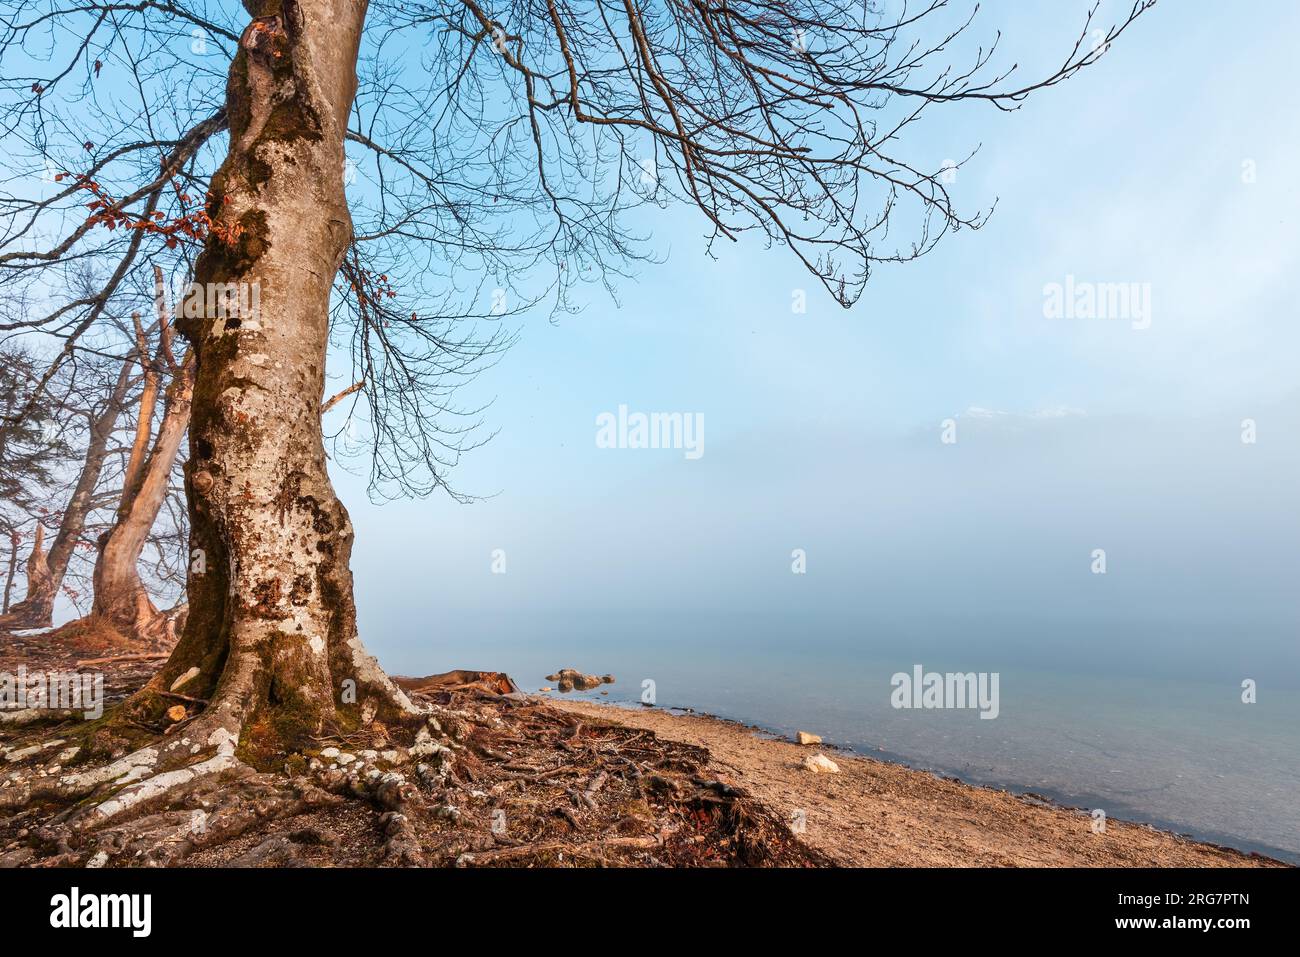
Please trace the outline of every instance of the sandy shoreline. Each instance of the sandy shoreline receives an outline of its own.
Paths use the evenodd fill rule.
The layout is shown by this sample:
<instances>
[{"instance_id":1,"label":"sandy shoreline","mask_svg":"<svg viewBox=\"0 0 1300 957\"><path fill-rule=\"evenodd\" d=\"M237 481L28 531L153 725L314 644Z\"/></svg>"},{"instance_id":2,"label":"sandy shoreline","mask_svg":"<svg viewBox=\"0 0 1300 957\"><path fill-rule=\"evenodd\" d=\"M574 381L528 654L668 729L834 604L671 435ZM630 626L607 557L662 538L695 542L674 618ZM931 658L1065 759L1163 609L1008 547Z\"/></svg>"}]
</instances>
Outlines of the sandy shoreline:
<instances>
[{"instance_id":1,"label":"sandy shoreline","mask_svg":"<svg viewBox=\"0 0 1300 957\"><path fill-rule=\"evenodd\" d=\"M837 750L802 746L764 736L743 725L710 716L678 714L657 709L636 709L546 695L547 702L559 709L654 732L660 737L708 748L721 779L745 789L792 822L798 814L806 822L802 840L845 866L1149 866L1223 867L1286 866L1272 859L1196 841L1146 825L1111 819L1098 834L1088 814L1003 791L940 778L926 772ZM839 766L840 774L813 774L802 766L805 756L822 752Z\"/></svg>"}]
</instances>

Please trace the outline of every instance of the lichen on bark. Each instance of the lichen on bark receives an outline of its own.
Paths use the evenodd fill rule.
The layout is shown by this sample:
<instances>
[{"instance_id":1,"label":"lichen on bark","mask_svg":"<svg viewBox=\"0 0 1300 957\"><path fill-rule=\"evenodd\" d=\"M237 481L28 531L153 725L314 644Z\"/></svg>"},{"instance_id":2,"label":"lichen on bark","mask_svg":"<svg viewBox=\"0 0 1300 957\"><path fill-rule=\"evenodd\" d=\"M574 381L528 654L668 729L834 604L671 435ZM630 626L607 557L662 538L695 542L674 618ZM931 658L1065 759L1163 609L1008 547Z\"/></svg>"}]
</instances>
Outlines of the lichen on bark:
<instances>
[{"instance_id":1,"label":"lichen on bark","mask_svg":"<svg viewBox=\"0 0 1300 957\"><path fill-rule=\"evenodd\" d=\"M193 552L202 558L202 573L190 572L188 622L173 655L132 706L156 710L159 694L190 668L200 669L186 691L211 703L198 721L243 732L238 753L252 764L275 763L329 730L358 726L365 716L393 722L416 710L363 650L358 639L349 563L353 534L350 518L329 482L320 423L331 288L352 234L343 181L343 140L355 82L356 54L365 5L356 3L284 3L253 4L227 86L230 144L228 156L211 183L208 209L213 225L196 265L195 283L256 283L256 314L216 316L191 307L178 325L198 356L186 479Z\"/></svg>"}]
</instances>

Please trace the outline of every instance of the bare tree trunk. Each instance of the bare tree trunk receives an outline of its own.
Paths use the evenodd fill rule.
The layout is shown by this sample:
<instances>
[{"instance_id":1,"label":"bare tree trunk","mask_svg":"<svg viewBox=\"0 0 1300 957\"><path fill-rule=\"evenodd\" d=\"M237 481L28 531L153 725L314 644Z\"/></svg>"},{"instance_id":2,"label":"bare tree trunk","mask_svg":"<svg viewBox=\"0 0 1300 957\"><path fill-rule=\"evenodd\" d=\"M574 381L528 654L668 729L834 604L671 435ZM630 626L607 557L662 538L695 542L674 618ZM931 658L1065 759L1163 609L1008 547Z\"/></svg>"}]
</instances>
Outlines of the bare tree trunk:
<instances>
[{"instance_id":1,"label":"bare tree trunk","mask_svg":"<svg viewBox=\"0 0 1300 957\"><path fill-rule=\"evenodd\" d=\"M122 498L119 510L119 518L129 511L131 502L139 486L143 473L146 454L153 427L153 420L160 383L160 376L156 363L150 363L148 345L144 331L141 326L139 314L135 312L133 319L136 335L138 356L142 371L142 386L139 400L135 434L124 473ZM160 335L165 334L166 311L160 304Z\"/></svg>"},{"instance_id":2,"label":"bare tree trunk","mask_svg":"<svg viewBox=\"0 0 1300 957\"><path fill-rule=\"evenodd\" d=\"M349 516L330 485L320 425L332 283L353 235L343 184L344 132L356 85L356 60L366 8L365 0L245 0L255 19L244 32L229 75L230 153L211 183L208 211L215 224L195 268L198 285L239 283L256 290L258 306L235 315L195 317L189 303L178 326L198 355L187 477L192 553L187 626L169 661L136 701L152 713L168 703L151 695L196 666L200 676L186 683L186 693L212 701L187 731L187 739L243 734L241 746L248 761L274 763L324 729L415 709L364 651L358 639L349 563L353 534Z\"/></svg>"},{"instance_id":3,"label":"bare tree trunk","mask_svg":"<svg viewBox=\"0 0 1300 957\"><path fill-rule=\"evenodd\" d=\"M44 549L44 526L38 521L35 525L33 547L26 566L27 590L29 595L53 595L56 590L52 582L52 576Z\"/></svg>"},{"instance_id":4,"label":"bare tree trunk","mask_svg":"<svg viewBox=\"0 0 1300 957\"><path fill-rule=\"evenodd\" d=\"M142 551L168 492L170 475L189 422L194 376L194 359L189 355L166 390L163 417L148 457L141 462L136 480L123 490L122 504L115 524L101 541L94 571L94 601L92 614L106 618L122 631L140 638L159 638L165 633L165 622L150 598L139 576L138 565Z\"/></svg>"},{"instance_id":5,"label":"bare tree trunk","mask_svg":"<svg viewBox=\"0 0 1300 957\"><path fill-rule=\"evenodd\" d=\"M34 589L29 575L28 590L23 600L13 605L0 624L12 628L50 627L55 597L61 585L74 549L81 537L107 453L108 442L115 428L130 385L133 362L129 358L123 362L117 379L101 413L91 422L86 455L76 485L61 519L59 529L45 559L50 574Z\"/></svg>"},{"instance_id":6,"label":"bare tree trunk","mask_svg":"<svg viewBox=\"0 0 1300 957\"><path fill-rule=\"evenodd\" d=\"M16 530L11 529L9 533L10 543L10 551L5 584L3 602L3 610L0 614L7 614L9 610L13 583L15 578L18 556L18 551L21 540L19 534Z\"/></svg>"}]
</instances>

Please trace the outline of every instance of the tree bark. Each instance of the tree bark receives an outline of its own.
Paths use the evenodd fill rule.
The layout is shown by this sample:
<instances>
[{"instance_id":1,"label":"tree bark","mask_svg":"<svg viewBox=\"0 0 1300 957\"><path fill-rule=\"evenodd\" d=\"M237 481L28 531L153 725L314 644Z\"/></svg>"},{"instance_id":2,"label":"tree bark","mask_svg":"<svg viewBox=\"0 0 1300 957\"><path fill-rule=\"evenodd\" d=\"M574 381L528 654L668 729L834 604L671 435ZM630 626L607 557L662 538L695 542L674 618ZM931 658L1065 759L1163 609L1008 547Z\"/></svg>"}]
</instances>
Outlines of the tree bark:
<instances>
[{"instance_id":1,"label":"tree bark","mask_svg":"<svg viewBox=\"0 0 1300 957\"><path fill-rule=\"evenodd\" d=\"M157 397L160 387L160 376L157 363L150 361L147 341L138 313L133 316L137 342L137 351L142 372L142 384L138 406L135 434L123 478L123 488L119 516L125 515L130 509L131 502L140 485L152 430ZM159 305L160 335L164 333L167 319L165 306ZM156 275L155 281L156 287L159 281ZM156 266L157 273L162 271Z\"/></svg>"},{"instance_id":2,"label":"tree bark","mask_svg":"<svg viewBox=\"0 0 1300 957\"><path fill-rule=\"evenodd\" d=\"M139 576L138 565L144 546L168 492L171 472L189 422L194 376L194 359L188 354L165 392L163 418L147 458L142 456L135 479L124 488L117 521L101 541L94 571L94 597L92 614L105 618L126 634L143 639L159 639L167 632L164 618L153 604Z\"/></svg>"},{"instance_id":3,"label":"tree bark","mask_svg":"<svg viewBox=\"0 0 1300 957\"><path fill-rule=\"evenodd\" d=\"M185 693L212 702L185 735L210 741L239 734L242 757L256 764L282 764L284 752L308 744L327 727L355 727L378 716L416 711L358 642L349 562L354 530L330 483L320 424L332 284L353 234L343 183L344 133L356 85L356 61L366 9L365 0L245 0L253 20L244 31L227 82L230 152L211 184L208 212L214 224L196 266L195 285L177 326L198 356L186 480L194 560L188 582L189 615L172 657L138 699L139 707L158 712L166 702L154 695L194 666L200 674L186 683ZM235 284L257 307L198 312L194 300L213 284Z\"/></svg>"},{"instance_id":4,"label":"tree bark","mask_svg":"<svg viewBox=\"0 0 1300 957\"><path fill-rule=\"evenodd\" d=\"M29 595L53 595L56 589L52 582L52 576L44 549L44 526L39 521L35 524L33 547L26 565L27 591Z\"/></svg>"},{"instance_id":5,"label":"tree bark","mask_svg":"<svg viewBox=\"0 0 1300 957\"><path fill-rule=\"evenodd\" d=\"M0 621L0 625L11 628L37 628L51 626L55 598L61 585L74 549L81 537L107 453L108 442L115 428L131 382L132 359L123 360L117 379L102 411L90 424L86 455L75 487L60 521L59 529L45 558L50 574L33 587L29 575L28 590L23 600L14 604Z\"/></svg>"},{"instance_id":6,"label":"tree bark","mask_svg":"<svg viewBox=\"0 0 1300 957\"><path fill-rule=\"evenodd\" d=\"M16 530L9 530L10 550L3 599L3 614L7 614L9 610L13 584L15 577L18 558L18 551L21 541L19 534Z\"/></svg>"}]
</instances>

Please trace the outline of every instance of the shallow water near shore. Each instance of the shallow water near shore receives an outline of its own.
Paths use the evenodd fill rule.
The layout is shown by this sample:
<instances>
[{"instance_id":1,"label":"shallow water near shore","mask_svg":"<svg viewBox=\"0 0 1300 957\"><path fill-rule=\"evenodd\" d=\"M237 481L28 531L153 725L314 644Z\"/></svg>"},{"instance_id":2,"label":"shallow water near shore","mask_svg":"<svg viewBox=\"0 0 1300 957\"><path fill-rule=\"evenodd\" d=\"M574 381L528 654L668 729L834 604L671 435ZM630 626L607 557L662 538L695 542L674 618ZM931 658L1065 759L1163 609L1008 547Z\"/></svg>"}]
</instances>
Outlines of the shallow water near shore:
<instances>
[{"instance_id":1,"label":"shallow water near shore","mask_svg":"<svg viewBox=\"0 0 1300 957\"><path fill-rule=\"evenodd\" d=\"M1165 654L1150 635L1133 644L1151 654L1117 655L1083 664L1057 652L1070 669L1050 667L1049 657L1013 641L991 641L976 654L936 626L923 638L886 625L849 636L827 626L820 635L785 631L780 620L714 619L609 621L566 618L483 623L484 634L441 642L371 642L387 668L410 675L460 667L506 670L526 692L551 684L543 677L561 667L617 676L616 684L566 696L638 707L652 686L656 707L694 709L787 735L799 729L817 732L830 744L974 783L1034 793L1070 806L1102 809L1110 817L1147 822L1201 839L1300 863L1300 690L1283 686L1276 669L1290 667L1285 655L1255 674L1241 662ZM998 671L999 714L982 720L977 709L896 709L891 704L891 676L918 666L937 672ZM1239 673L1260 683L1256 704L1242 703ZM1181 634L1179 644L1196 645L1195 635Z\"/></svg>"}]
</instances>

